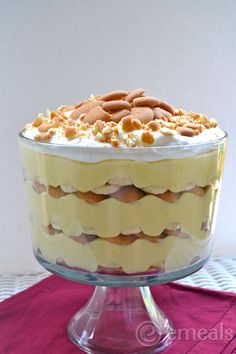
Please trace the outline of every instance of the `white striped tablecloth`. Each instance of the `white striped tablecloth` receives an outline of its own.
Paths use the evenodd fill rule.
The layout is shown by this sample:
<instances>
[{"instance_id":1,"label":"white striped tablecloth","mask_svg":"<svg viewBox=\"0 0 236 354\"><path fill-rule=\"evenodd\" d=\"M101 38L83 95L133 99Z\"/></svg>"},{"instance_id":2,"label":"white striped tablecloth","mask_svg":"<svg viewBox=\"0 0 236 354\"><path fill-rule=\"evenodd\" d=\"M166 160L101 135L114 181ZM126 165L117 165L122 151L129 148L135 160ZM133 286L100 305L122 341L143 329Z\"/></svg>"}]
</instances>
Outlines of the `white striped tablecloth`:
<instances>
[{"instance_id":1,"label":"white striped tablecloth","mask_svg":"<svg viewBox=\"0 0 236 354\"><path fill-rule=\"evenodd\" d=\"M206 288L214 290L222 290L236 293L236 257L222 257L220 258L213 258L199 271L186 278L179 280L178 283ZM0 301L1 301L33 285L51 274L45 271L44 271L39 273L33 274L4 274L0 275Z\"/></svg>"}]
</instances>

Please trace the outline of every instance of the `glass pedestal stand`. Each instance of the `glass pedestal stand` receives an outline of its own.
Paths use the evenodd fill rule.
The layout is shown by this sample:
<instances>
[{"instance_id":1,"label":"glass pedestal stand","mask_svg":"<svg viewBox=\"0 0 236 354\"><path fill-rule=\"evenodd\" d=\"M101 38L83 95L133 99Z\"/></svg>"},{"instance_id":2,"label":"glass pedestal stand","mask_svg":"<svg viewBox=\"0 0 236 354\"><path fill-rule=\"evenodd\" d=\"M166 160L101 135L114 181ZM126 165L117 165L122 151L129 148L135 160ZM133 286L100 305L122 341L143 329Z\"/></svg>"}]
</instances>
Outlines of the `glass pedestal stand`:
<instances>
[{"instance_id":1,"label":"glass pedestal stand","mask_svg":"<svg viewBox=\"0 0 236 354\"><path fill-rule=\"evenodd\" d=\"M96 285L94 293L86 305L78 312L73 316L68 326L68 334L73 343L87 353L98 354L108 353L133 354L140 353L144 354L157 353L165 349L174 339L175 335L175 331L174 327L170 321L158 307L153 298L149 289L149 285L165 283L182 278L193 273L198 270L207 262L208 258L203 259L184 269L167 273L158 273L147 275L112 275L97 273L88 273L75 269L69 268L61 264L53 264L45 260L38 251L35 255L37 259L45 268L51 272L69 279L78 281L84 283Z\"/></svg>"},{"instance_id":2,"label":"glass pedestal stand","mask_svg":"<svg viewBox=\"0 0 236 354\"><path fill-rule=\"evenodd\" d=\"M97 286L90 300L71 320L68 327L68 333L71 340L78 346L87 353L123 353L155 353L162 350L172 342L172 336L173 330L171 325L166 317L157 306L152 297L149 287L131 288L118 288Z\"/></svg>"}]
</instances>

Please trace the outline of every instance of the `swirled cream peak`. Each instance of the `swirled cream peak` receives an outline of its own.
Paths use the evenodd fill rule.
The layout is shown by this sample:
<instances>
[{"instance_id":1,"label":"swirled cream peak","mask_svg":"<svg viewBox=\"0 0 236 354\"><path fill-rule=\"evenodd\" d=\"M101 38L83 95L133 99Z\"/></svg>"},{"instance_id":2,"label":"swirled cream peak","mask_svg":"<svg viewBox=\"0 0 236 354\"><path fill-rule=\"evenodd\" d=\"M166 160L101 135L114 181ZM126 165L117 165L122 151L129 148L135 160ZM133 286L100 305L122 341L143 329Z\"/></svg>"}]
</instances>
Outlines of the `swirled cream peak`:
<instances>
[{"instance_id":1,"label":"swirled cream peak","mask_svg":"<svg viewBox=\"0 0 236 354\"><path fill-rule=\"evenodd\" d=\"M46 114L39 114L37 118L31 123L26 125L23 135L27 138L37 141L63 145L90 146L100 147L111 146L115 148L124 146L125 147L154 146L185 145L207 142L218 139L224 135L223 131L217 127L217 123L215 119L210 119L205 115L191 112L187 112L181 109L176 109L167 103L151 96L145 96L143 89L137 89L129 92L123 91L110 92L104 95L98 96L91 96L90 98L72 106L61 106L55 111L47 111Z\"/></svg>"}]
</instances>

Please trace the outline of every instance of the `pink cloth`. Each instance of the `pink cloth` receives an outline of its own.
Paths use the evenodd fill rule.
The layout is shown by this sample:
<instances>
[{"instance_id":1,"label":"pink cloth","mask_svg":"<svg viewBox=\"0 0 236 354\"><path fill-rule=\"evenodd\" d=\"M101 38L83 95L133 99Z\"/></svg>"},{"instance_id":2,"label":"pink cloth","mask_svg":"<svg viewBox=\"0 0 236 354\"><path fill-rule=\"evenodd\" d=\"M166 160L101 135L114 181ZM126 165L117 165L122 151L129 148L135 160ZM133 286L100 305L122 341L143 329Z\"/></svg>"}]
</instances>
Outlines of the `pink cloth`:
<instances>
[{"instance_id":1,"label":"pink cloth","mask_svg":"<svg viewBox=\"0 0 236 354\"><path fill-rule=\"evenodd\" d=\"M67 323L74 313L86 303L94 287L65 280L55 276L51 276L32 287L0 303L0 354L7 354L73 354L83 353L67 338ZM178 331L177 338L163 353L170 354L236 354L236 294L206 290L171 283L152 287L152 293L158 304L173 322Z\"/></svg>"}]
</instances>

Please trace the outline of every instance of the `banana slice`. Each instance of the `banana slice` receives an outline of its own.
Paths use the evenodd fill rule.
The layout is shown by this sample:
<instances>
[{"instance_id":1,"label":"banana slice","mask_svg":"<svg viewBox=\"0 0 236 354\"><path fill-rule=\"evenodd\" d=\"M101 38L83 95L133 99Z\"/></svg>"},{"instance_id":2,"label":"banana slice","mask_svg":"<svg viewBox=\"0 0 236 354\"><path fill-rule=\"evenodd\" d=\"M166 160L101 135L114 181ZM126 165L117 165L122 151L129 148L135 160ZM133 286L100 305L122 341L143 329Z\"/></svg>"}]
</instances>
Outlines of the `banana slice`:
<instances>
[{"instance_id":1,"label":"banana slice","mask_svg":"<svg viewBox=\"0 0 236 354\"><path fill-rule=\"evenodd\" d=\"M125 176L116 176L118 177L114 177L109 180L108 183L109 184L111 185L122 186L132 185L133 183L131 179L129 178L131 177Z\"/></svg>"},{"instance_id":2,"label":"banana slice","mask_svg":"<svg viewBox=\"0 0 236 354\"><path fill-rule=\"evenodd\" d=\"M148 193L155 194L162 194L166 192L167 190L167 189L163 187L150 186L142 189L144 190L144 191ZM193 184L190 184L186 185L186 186L183 191L181 191L179 192L188 191L194 188L196 186Z\"/></svg>"},{"instance_id":3,"label":"banana slice","mask_svg":"<svg viewBox=\"0 0 236 354\"><path fill-rule=\"evenodd\" d=\"M121 186L107 184L101 187L97 188L96 188L90 191L96 194L102 194L107 195L112 194L118 191L121 187Z\"/></svg>"},{"instance_id":4,"label":"banana slice","mask_svg":"<svg viewBox=\"0 0 236 354\"><path fill-rule=\"evenodd\" d=\"M77 191L73 186L65 184L63 184L60 186L62 190L66 193L73 193Z\"/></svg>"},{"instance_id":5,"label":"banana slice","mask_svg":"<svg viewBox=\"0 0 236 354\"><path fill-rule=\"evenodd\" d=\"M166 229L171 230L180 230L180 228L181 228L179 223L171 223L167 225L166 228Z\"/></svg>"},{"instance_id":6,"label":"banana slice","mask_svg":"<svg viewBox=\"0 0 236 354\"><path fill-rule=\"evenodd\" d=\"M61 227L58 223L54 222L51 223L51 224L53 228L57 230L62 231Z\"/></svg>"},{"instance_id":7,"label":"banana slice","mask_svg":"<svg viewBox=\"0 0 236 354\"><path fill-rule=\"evenodd\" d=\"M162 194L167 191L167 189L163 187L150 186L142 189L147 193L156 194Z\"/></svg>"},{"instance_id":8,"label":"banana slice","mask_svg":"<svg viewBox=\"0 0 236 354\"><path fill-rule=\"evenodd\" d=\"M93 229L85 228L82 230L82 233L89 235L96 235L96 234Z\"/></svg>"},{"instance_id":9,"label":"banana slice","mask_svg":"<svg viewBox=\"0 0 236 354\"><path fill-rule=\"evenodd\" d=\"M125 235L136 234L140 233L142 230L140 227L133 227L135 228L129 227L131 228L125 228L121 230L121 234Z\"/></svg>"},{"instance_id":10,"label":"banana slice","mask_svg":"<svg viewBox=\"0 0 236 354\"><path fill-rule=\"evenodd\" d=\"M194 188L195 186L196 185L192 184L189 183L184 189L184 191L188 191Z\"/></svg>"}]
</instances>

